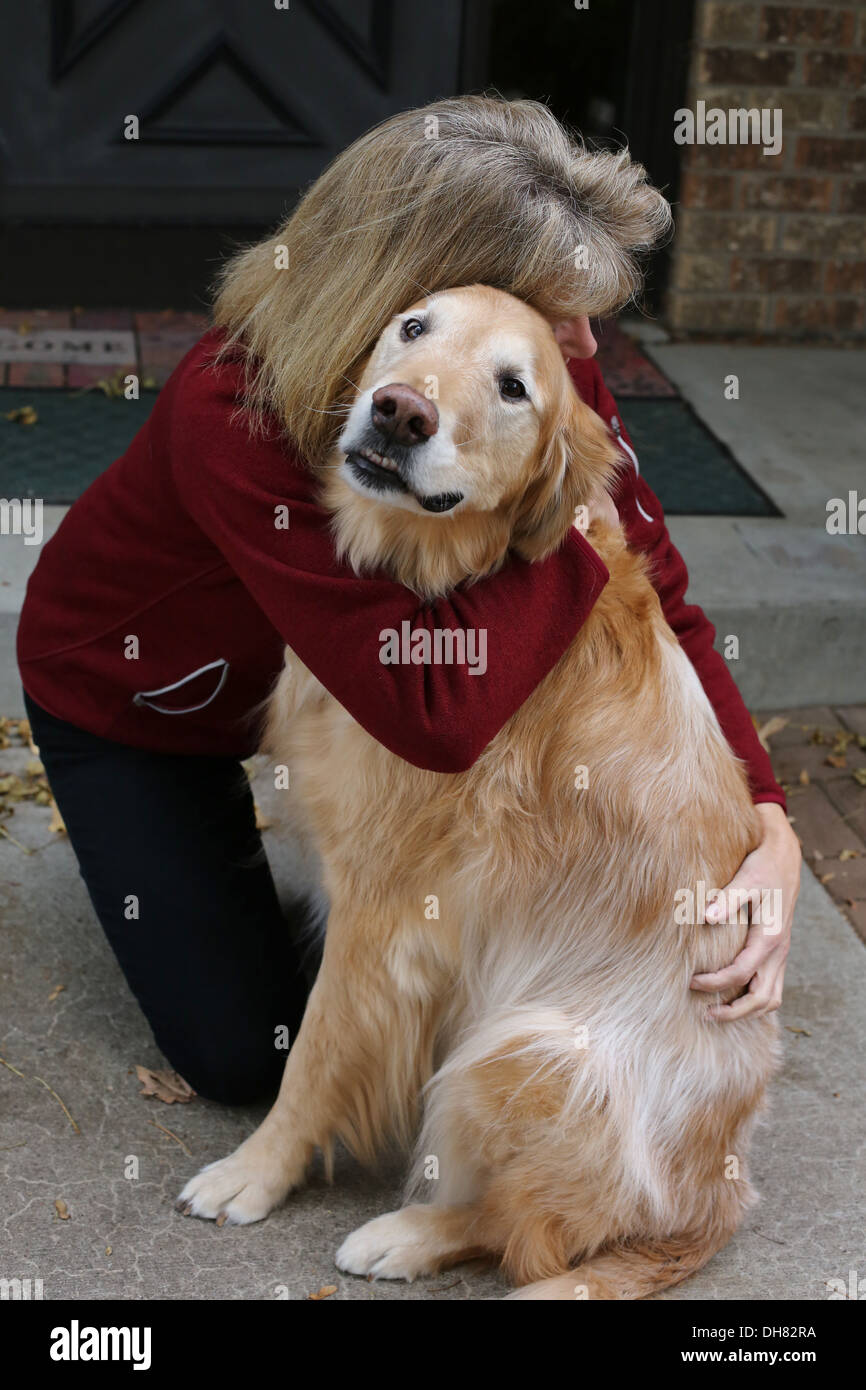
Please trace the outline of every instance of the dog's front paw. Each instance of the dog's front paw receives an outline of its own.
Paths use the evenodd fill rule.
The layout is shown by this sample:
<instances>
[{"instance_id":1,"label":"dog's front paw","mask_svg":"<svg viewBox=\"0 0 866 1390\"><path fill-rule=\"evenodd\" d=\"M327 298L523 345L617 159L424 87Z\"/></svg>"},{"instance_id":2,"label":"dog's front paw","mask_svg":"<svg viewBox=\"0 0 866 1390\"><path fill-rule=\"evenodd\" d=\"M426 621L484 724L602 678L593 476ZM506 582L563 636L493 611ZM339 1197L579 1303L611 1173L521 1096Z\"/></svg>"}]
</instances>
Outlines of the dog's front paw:
<instances>
[{"instance_id":1,"label":"dog's front paw","mask_svg":"<svg viewBox=\"0 0 866 1390\"><path fill-rule=\"evenodd\" d=\"M338 1268L347 1273L390 1279L413 1280L420 1275L434 1272L438 1266L411 1207L381 1216L370 1221L347 1237L337 1252L335 1259Z\"/></svg>"},{"instance_id":2,"label":"dog's front paw","mask_svg":"<svg viewBox=\"0 0 866 1390\"><path fill-rule=\"evenodd\" d=\"M275 1163L273 1159L243 1145L235 1153L222 1160L209 1164L187 1183L177 1201L177 1208L185 1214L216 1220L217 1224L250 1224L263 1219L284 1200L293 1184L290 1176L282 1165Z\"/></svg>"}]
</instances>

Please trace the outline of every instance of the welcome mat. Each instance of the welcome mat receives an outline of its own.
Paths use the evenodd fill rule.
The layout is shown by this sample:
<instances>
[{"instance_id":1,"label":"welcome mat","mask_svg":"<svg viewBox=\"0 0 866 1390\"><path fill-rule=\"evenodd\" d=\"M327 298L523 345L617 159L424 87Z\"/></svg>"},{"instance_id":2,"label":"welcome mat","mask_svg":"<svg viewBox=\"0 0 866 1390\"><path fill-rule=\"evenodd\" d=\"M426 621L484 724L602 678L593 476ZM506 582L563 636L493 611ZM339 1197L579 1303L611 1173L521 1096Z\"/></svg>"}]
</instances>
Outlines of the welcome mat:
<instances>
[{"instance_id":1,"label":"welcome mat","mask_svg":"<svg viewBox=\"0 0 866 1390\"><path fill-rule=\"evenodd\" d=\"M74 393L0 387L0 497L41 497L46 504L70 504L123 452L151 412L156 393L144 391L138 400L107 398L100 392ZM641 469L668 514L758 516L780 515L777 509L682 399L629 399L623 410L624 421L634 442ZM27 423L7 418L20 412Z\"/></svg>"}]
</instances>

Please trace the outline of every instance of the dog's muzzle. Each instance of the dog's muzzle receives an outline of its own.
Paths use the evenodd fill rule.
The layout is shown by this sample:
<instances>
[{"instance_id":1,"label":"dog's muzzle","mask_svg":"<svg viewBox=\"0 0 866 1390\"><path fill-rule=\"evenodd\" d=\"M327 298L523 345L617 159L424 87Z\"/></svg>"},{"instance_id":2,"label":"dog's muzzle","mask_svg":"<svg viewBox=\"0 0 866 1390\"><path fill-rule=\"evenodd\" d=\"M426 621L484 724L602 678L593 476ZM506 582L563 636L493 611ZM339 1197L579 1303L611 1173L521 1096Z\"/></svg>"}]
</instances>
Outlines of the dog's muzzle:
<instances>
[{"instance_id":1,"label":"dog's muzzle","mask_svg":"<svg viewBox=\"0 0 866 1390\"><path fill-rule=\"evenodd\" d=\"M426 496L418 493L406 480L405 473L411 469L411 460L398 456L406 453L405 446L391 450L391 454L383 454L370 447L363 445L347 452L346 459L355 477L366 487L372 491L381 493L400 492L413 496L424 510L434 513L442 513L452 510L464 497L459 491Z\"/></svg>"}]
</instances>

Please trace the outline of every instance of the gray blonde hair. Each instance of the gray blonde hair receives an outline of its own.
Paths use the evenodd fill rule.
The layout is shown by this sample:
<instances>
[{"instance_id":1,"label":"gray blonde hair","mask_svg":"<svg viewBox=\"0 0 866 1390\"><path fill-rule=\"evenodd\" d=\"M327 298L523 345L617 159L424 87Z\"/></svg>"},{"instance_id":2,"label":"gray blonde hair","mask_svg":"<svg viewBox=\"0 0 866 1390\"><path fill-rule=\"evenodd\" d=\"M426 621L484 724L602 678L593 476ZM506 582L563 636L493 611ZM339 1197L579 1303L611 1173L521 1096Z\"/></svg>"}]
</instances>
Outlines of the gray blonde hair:
<instances>
[{"instance_id":1,"label":"gray blonde hair","mask_svg":"<svg viewBox=\"0 0 866 1390\"><path fill-rule=\"evenodd\" d=\"M626 152L588 152L541 103L464 95L391 116L358 139L332 162L275 234L232 257L222 272L215 304L215 322L228 330L223 352L241 350L248 361L247 395L254 418L273 412L311 463L320 460L339 431L340 404L349 398L358 368L391 317L430 292L481 282L513 293L553 320L612 312L633 297L641 285L640 254L661 241L671 226L669 205ZM278 268L279 247L287 268Z\"/></svg>"}]
</instances>

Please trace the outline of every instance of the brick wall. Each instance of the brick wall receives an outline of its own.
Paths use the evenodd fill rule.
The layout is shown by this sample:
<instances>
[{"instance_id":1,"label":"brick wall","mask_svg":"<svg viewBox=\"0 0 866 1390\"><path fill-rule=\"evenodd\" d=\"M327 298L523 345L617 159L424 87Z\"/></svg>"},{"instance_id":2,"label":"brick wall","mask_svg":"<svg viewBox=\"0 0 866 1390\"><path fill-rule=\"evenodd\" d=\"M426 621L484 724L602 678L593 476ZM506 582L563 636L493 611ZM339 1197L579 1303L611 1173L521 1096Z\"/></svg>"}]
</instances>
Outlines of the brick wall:
<instances>
[{"instance_id":1,"label":"brick wall","mask_svg":"<svg viewBox=\"0 0 866 1390\"><path fill-rule=\"evenodd\" d=\"M709 108L782 108L784 145L778 156L764 155L759 144L685 145L671 277L665 307L665 324L679 335L720 334L853 340L866 336L866 0L825 0L820 4L767 4L749 0L697 0L688 107L703 99Z\"/></svg>"}]
</instances>

